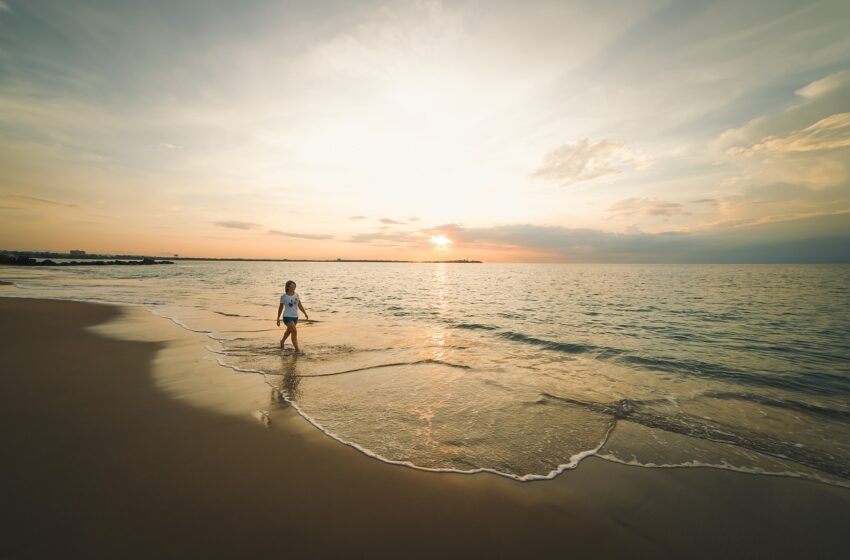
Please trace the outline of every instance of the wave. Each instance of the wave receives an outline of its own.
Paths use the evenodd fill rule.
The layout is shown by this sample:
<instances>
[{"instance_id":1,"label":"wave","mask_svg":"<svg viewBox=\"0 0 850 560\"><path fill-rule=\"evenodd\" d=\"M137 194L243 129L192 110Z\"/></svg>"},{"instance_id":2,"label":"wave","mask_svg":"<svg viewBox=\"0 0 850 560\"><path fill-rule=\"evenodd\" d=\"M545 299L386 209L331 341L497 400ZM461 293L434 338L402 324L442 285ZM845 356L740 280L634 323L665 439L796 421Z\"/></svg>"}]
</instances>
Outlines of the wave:
<instances>
[{"instance_id":1,"label":"wave","mask_svg":"<svg viewBox=\"0 0 850 560\"><path fill-rule=\"evenodd\" d=\"M399 362L375 365L334 372L315 374L308 374L304 375L296 374L279 374L286 375L290 377L301 378L328 377L367 371L371 370L384 368L414 365L433 364L441 365L453 368L462 369L472 369L470 365L458 364L436 359L424 359L410 362Z\"/></svg>"},{"instance_id":2,"label":"wave","mask_svg":"<svg viewBox=\"0 0 850 560\"><path fill-rule=\"evenodd\" d=\"M779 374L767 375L757 370L752 372L709 363L697 360L681 360L630 355L621 355L617 360L627 365L666 372L734 381L741 384L764 387L793 390L802 393L820 395L833 395L837 392L850 395L850 380L840 376L822 372L799 372L799 378ZM816 378L820 383L812 383L806 378ZM824 380L833 383L822 383Z\"/></svg>"},{"instance_id":3,"label":"wave","mask_svg":"<svg viewBox=\"0 0 850 560\"><path fill-rule=\"evenodd\" d=\"M265 375L267 374L264 371L255 369L241 368L227 363L222 359L220 358L216 360L220 366L227 368L239 373L249 373Z\"/></svg>"},{"instance_id":4,"label":"wave","mask_svg":"<svg viewBox=\"0 0 850 560\"><path fill-rule=\"evenodd\" d=\"M685 414L661 414L645 408L651 401L623 399L609 403L601 403L570 398L543 392L542 396L563 404L579 407L597 413L611 416L614 422L625 420L648 427L712 442L731 445L772 457L793 462L850 481L850 467L841 458L825 452L810 448L800 447L795 443L785 441L769 435L753 432L741 426L732 426L706 418Z\"/></svg>"},{"instance_id":5,"label":"wave","mask_svg":"<svg viewBox=\"0 0 850 560\"><path fill-rule=\"evenodd\" d=\"M790 410L839 420L850 421L850 411L830 408L788 399L782 399L747 393L741 393L714 391L703 392L701 396L724 400L740 400L786 410Z\"/></svg>"},{"instance_id":6,"label":"wave","mask_svg":"<svg viewBox=\"0 0 850 560\"><path fill-rule=\"evenodd\" d=\"M748 474L807 480L814 481L832 486L836 486L844 488L850 488L850 482L840 481L833 478L822 477L794 471L773 471L756 467L744 467L736 466L724 461L715 462L695 461L686 461L675 463L665 463L641 462L635 459L625 460L608 453L601 451L595 454L599 459L623 465L642 468L676 469L683 468L709 468Z\"/></svg>"},{"instance_id":7,"label":"wave","mask_svg":"<svg viewBox=\"0 0 850 560\"><path fill-rule=\"evenodd\" d=\"M520 475L485 467L478 467L469 463L470 469L429 467L418 465L410 461L390 459L355 442L347 439L326 428L317 420L309 415L294 401L283 395L283 400L295 409L298 414L321 432L338 442L355 449L368 456L384 463L406 467L422 471L440 473L470 474L489 473L523 482L553 479L565 471L575 469L585 459L592 456L597 456L602 448L607 443L616 423L611 423L605 431L595 447L581 451L571 456L568 462L560 464L554 469L545 474L528 474Z\"/></svg>"},{"instance_id":8,"label":"wave","mask_svg":"<svg viewBox=\"0 0 850 560\"><path fill-rule=\"evenodd\" d=\"M226 356L228 355L228 353L224 351L220 351L212 348L208 345L205 345L205 349L210 352L213 353Z\"/></svg>"},{"instance_id":9,"label":"wave","mask_svg":"<svg viewBox=\"0 0 850 560\"><path fill-rule=\"evenodd\" d=\"M178 319L174 317L168 316L151 309L149 309L149 312L157 316L167 319L171 321L175 324L186 330L197 333L211 335L213 331L206 329L195 329L189 326L185 323Z\"/></svg>"},{"instance_id":10,"label":"wave","mask_svg":"<svg viewBox=\"0 0 850 560\"><path fill-rule=\"evenodd\" d=\"M511 331L497 333L499 337L513 341L540 347L547 350L572 354L591 354L595 359L610 360L623 365L655 371L662 371L676 374L728 380L747 385L792 390L806 394L821 395L850 394L850 379L845 377L827 372L800 372L797 377L779 374L766 375L760 371L747 371L696 360L688 360L643 356L629 353L624 350L612 347L606 347L589 344L551 341Z\"/></svg>"},{"instance_id":11,"label":"wave","mask_svg":"<svg viewBox=\"0 0 850 560\"><path fill-rule=\"evenodd\" d=\"M514 341L530 344L542 347L546 349L573 354L589 353L604 350L608 352L617 350L610 348L603 348L596 346L587 344L556 342L538 338L511 331L498 333L498 336Z\"/></svg>"},{"instance_id":12,"label":"wave","mask_svg":"<svg viewBox=\"0 0 850 560\"><path fill-rule=\"evenodd\" d=\"M252 318L256 318L251 316L234 313L229 313L221 311L215 311L214 309L214 313L224 316L229 317L233 317Z\"/></svg>"},{"instance_id":13,"label":"wave","mask_svg":"<svg viewBox=\"0 0 850 560\"><path fill-rule=\"evenodd\" d=\"M450 327L452 328L474 330L496 330L499 328L491 325L476 323L458 323L456 324L451 324Z\"/></svg>"}]
</instances>

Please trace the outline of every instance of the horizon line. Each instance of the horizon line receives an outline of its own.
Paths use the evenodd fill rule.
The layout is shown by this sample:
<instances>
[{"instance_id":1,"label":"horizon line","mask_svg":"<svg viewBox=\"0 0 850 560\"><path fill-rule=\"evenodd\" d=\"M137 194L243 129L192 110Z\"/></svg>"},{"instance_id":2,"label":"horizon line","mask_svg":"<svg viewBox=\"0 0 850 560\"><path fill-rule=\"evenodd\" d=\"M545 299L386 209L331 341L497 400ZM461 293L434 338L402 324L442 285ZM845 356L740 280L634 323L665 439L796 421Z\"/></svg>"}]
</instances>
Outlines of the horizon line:
<instances>
[{"instance_id":1,"label":"horizon line","mask_svg":"<svg viewBox=\"0 0 850 560\"><path fill-rule=\"evenodd\" d=\"M170 256L129 253L98 253L72 254L68 252L0 249L0 254L49 258L95 259L100 258L149 258L165 260L192 261L268 262L330 262L393 263L431 264L560 264L583 265L593 264L606 265L850 265L850 261L764 261L760 262L746 261L712 261L708 262L658 261L505 261L489 262L473 259L419 260L389 259L361 259L339 258L330 259L310 258L273 258L184 256Z\"/></svg>"}]
</instances>

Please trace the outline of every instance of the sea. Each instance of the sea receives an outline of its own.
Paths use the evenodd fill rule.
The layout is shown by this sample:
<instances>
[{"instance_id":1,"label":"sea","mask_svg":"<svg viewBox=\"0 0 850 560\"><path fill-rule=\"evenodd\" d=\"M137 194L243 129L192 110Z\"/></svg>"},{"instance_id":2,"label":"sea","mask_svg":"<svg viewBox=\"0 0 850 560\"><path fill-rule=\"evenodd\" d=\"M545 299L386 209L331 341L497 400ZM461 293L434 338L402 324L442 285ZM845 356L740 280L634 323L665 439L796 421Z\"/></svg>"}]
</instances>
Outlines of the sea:
<instances>
[{"instance_id":1,"label":"sea","mask_svg":"<svg viewBox=\"0 0 850 560\"><path fill-rule=\"evenodd\" d=\"M320 431L377 459L426 470L468 473L486 471L520 480L549 479L591 457L649 468L705 467L807 479L850 488L850 265L668 265L180 261L168 266L0 267L0 278L15 283L3 296L80 300L142 306L158 317L204 335L204 350L231 374L261 378ZM285 281L293 279L311 321L300 320L298 331L302 354L278 347L282 331L274 320Z\"/></svg>"}]
</instances>

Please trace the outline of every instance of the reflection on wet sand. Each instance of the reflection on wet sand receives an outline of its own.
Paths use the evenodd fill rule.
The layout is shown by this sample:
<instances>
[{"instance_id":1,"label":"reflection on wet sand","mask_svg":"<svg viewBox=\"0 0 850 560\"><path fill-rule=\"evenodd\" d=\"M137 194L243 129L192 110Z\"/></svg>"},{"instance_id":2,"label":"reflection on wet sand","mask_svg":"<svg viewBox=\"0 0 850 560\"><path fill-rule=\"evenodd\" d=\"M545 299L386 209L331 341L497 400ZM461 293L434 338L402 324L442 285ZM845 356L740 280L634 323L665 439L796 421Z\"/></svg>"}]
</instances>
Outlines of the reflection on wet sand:
<instances>
[{"instance_id":1,"label":"reflection on wet sand","mask_svg":"<svg viewBox=\"0 0 850 560\"><path fill-rule=\"evenodd\" d=\"M297 400L300 398L299 387L301 380L298 363L300 355L294 354L282 355L280 359L282 376L280 378L280 390L291 400Z\"/></svg>"}]
</instances>

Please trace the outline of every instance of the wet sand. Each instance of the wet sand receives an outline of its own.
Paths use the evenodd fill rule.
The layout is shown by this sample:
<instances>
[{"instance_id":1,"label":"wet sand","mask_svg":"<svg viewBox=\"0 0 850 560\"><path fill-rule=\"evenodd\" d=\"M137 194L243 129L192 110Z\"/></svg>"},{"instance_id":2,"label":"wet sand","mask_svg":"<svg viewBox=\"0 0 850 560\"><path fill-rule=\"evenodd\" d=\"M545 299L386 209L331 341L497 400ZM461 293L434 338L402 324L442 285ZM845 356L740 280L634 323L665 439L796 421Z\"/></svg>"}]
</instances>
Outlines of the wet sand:
<instances>
[{"instance_id":1,"label":"wet sand","mask_svg":"<svg viewBox=\"0 0 850 560\"><path fill-rule=\"evenodd\" d=\"M80 303L0 298L0 339L2 346L0 429L5 446L0 474L4 519L1 557L176 557L221 558L282 556L317 557L529 557L538 554L688 558L737 557L842 557L850 541L845 531L850 512L850 491L813 482L704 469L649 469L619 465L592 458L552 481L522 483L489 474L465 475L430 473L382 463L326 437L284 404L272 402L255 376L242 376L191 355L193 343L163 318L142 318L143 310ZM144 322L157 333L146 341L130 340L127 318ZM271 426L260 424L247 410L257 404L270 410Z\"/></svg>"}]
</instances>

